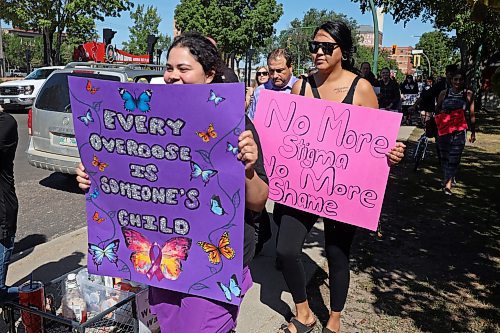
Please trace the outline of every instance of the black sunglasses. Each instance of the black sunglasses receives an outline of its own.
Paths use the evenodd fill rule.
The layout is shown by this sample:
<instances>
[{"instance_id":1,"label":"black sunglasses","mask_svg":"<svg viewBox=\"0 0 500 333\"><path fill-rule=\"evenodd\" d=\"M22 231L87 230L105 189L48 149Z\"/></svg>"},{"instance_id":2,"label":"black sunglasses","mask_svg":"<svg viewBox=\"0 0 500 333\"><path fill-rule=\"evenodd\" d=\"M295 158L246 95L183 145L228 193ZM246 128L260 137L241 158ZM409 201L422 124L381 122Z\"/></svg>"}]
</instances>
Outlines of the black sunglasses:
<instances>
[{"instance_id":1,"label":"black sunglasses","mask_svg":"<svg viewBox=\"0 0 500 333\"><path fill-rule=\"evenodd\" d=\"M266 71L264 72L257 72L256 75L257 77L262 76L268 76L269 74L270 73Z\"/></svg>"},{"instance_id":2,"label":"black sunglasses","mask_svg":"<svg viewBox=\"0 0 500 333\"><path fill-rule=\"evenodd\" d=\"M333 51L341 45L337 44L339 43L327 42L309 41L309 51L314 54L315 54L319 51L320 47L326 55L332 55Z\"/></svg>"}]
</instances>

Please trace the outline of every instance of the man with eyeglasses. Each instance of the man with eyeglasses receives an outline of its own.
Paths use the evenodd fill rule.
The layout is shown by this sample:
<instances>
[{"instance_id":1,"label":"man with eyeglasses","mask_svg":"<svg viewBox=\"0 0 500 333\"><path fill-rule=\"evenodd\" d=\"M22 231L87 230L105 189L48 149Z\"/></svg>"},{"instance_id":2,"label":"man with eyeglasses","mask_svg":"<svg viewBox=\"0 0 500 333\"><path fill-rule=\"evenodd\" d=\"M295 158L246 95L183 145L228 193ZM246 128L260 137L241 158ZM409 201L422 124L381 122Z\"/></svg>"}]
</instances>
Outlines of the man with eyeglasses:
<instances>
[{"instance_id":1,"label":"man with eyeglasses","mask_svg":"<svg viewBox=\"0 0 500 333\"><path fill-rule=\"evenodd\" d=\"M293 74L292 61L292 57L286 49L275 49L268 55L267 60L268 67L270 78L269 76L269 81L255 89L253 101L251 103L248 108L248 116L252 121L255 117L256 105L257 105L260 93L264 89L268 89L290 94L293 85L298 79Z\"/></svg>"},{"instance_id":2,"label":"man with eyeglasses","mask_svg":"<svg viewBox=\"0 0 500 333\"><path fill-rule=\"evenodd\" d=\"M286 49L276 49L269 53L267 60L269 75L269 79L266 83L259 86L255 89L254 97L248 108L248 116L252 121L255 117L256 105L257 105L260 93L264 89L269 89L283 93L290 94L294 83L298 80L293 74L292 61L292 57ZM261 215L257 220L255 224L257 237L255 255L258 255L262 249L264 244L272 237L271 231L270 218L265 208ZM276 265L279 270L281 265L277 261Z\"/></svg>"}]
</instances>

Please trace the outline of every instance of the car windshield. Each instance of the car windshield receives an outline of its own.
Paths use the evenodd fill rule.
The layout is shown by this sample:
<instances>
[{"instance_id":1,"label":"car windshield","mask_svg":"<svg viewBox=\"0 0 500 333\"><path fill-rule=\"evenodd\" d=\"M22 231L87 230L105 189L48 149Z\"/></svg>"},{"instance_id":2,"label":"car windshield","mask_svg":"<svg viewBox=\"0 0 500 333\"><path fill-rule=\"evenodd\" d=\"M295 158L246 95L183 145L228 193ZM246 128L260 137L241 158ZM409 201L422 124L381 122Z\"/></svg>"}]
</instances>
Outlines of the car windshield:
<instances>
[{"instance_id":1,"label":"car windshield","mask_svg":"<svg viewBox=\"0 0 500 333\"><path fill-rule=\"evenodd\" d=\"M40 79L45 79L56 69L37 69L30 73L25 79L39 80Z\"/></svg>"}]
</instances>

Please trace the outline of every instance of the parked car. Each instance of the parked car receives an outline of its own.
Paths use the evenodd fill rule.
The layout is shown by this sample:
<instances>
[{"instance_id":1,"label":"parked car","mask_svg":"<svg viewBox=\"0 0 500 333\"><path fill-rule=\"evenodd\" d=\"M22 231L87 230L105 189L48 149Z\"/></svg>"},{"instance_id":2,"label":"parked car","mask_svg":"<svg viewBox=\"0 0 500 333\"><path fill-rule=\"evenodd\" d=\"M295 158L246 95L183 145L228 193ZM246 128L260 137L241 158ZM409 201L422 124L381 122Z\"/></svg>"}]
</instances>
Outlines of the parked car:
<instances>
[{"instance_id":1,"label":"parked car","mask_svg":"<svg viewBox=\"0 0 500 333\"><path fill-rule=\"evenodd\" d=\"M30 141L27 153L28 160L31 165L40 168L70 174L74 174L80 159L74 132L67 76L73 76L124 82L150 82L153 77L162 77L164 72L164 66L132 64L128 65L85 63L70 63L63 69L53 72L42 87L33 105L28 114L28 128L30 135Z\"/></svg>"},{"instance_id":2,"label":"parked car","mask_svg":"<svg viewBox=\"0 0 500 333\"><path fill-rule=\"evenodd\" d=\"M27 75L28 74L24 72L19 69L11 69L7 71L6 74L7 77L23 77Z\"/></svg>"},{"instance_id":3,"label":"parked car","mask_svg":"<svg viewBox=\"0 0 500 333\"><path fill-rule=\"evenodd\" d=\"M0 104L4 109L25 108L31 106L39 90L49 75L55 70L64 68L64 66L52 66L50 67L44 67L36 69L22 80L9 81L0 84Z\"/></svg>"}]
</instances>

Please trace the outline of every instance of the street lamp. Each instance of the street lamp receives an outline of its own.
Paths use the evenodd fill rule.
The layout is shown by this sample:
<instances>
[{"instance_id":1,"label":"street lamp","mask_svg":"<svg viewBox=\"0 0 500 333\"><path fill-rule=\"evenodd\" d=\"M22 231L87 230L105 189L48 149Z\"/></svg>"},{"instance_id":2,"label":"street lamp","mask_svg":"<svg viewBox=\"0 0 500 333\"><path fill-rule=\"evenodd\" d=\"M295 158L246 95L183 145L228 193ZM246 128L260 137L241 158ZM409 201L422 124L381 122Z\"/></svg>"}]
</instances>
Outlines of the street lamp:
<instances>
[{"instance_id":1,"label":"street lamp","mask_svg":"<svg viewBox=\"0 0 500 333\"><path fill-rule=\"evenodd\" d=\"M376 7L373 1L374 0L368 0L368 4L370 5L370 9L372 13L374 29L374 51L373 64L372 68L374 73L377 73L378 69L379 46L379 33L378 20L376 11ZM361 3L361 8L363 13L367 4L367 0L362 0Z\"/></svg>"},{"instance_id":2,"label":"street lamp","mask_svg":"<svg viewBox=\"0 0 500 333\"><path fill-rule=\"evenodd\" d=\"M431 66L430 61L426 54L425 54L423 50L419 49L413 49L415 50L411 50L411 54L414 55L423 55L426 59L428 63L428 76L431 77Z\"/></svg>"}]
</instances>

